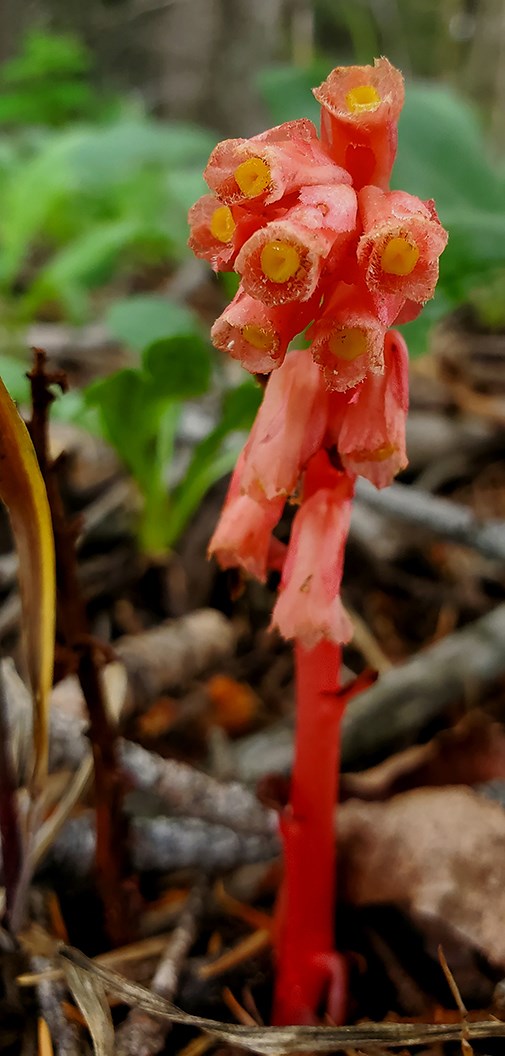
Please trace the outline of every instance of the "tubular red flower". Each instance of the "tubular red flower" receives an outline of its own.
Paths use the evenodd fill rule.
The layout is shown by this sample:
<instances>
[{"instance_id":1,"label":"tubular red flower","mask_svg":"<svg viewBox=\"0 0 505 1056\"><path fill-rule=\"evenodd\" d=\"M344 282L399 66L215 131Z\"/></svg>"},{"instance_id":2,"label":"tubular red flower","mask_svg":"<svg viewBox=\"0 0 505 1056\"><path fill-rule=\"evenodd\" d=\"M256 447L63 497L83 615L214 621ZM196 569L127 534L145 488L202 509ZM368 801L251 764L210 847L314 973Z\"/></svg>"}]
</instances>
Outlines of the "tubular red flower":
<instances>
[{"instance_id":1,"label":"tubular red flower","mask_svg":"<svg viewBox=\"0 0 505 1056\"><path fill-rule=\"evenodd\" d=\"M235 268L241 274L244 290L268 305L280 305L294 300L305 301L311 297L319 283L326 264L336 267L339 256L343 256L356 232L356 199L354 191L348 185L337 185L333 187L310 187L301 192L299 204L288 210L283 218L272 221L252 235L242 248L236 260Z\"/></svg>"},{"instance_id":2,"label":"tubular red flower","mask_svg":"<svg viewBox=\"0 0 505 1056\"><path fill-rule=\"evenodd\" d=\"M297 191L303 186L333 182L350 183L351 179L348 173L333 162L321 147L315 126L305 119L285 123L249 139L230 139L219 143L211 154L204 176L209 186L226 205L246 205L249 210L258 211Z\"/></svg>"},{"instance_id":3,"label":"tubular red flower","mask_svg":"<svg viewBox=\"0 0 505 1056\"><path fill-rule=\"evenodd\" d=\"M188 219L190 227L189 246L197 257L207 260L215 271L231 270L238 251L247 239L262 223L261 218L239 207L231 208L210 193L201 197L189 210Z\"/></svg>"},{"instance_id":4,"label":"tubular red flower","mask_svg":"<svg viewBox=\"0 0 505 1056\"><path fill-rule=\"evenodd\" d=\"M438 259L446 245L448 237L438 218L433 201L423 202L418 198L403 191L384 192L372 186L363 188L359 194L359 207L364 231L358 245L357 258L367 286L373 292L400 294L405 298L423 304L433 296L438 276Z\"/></svg>"},{"instance_id":5,"label":"tubular red flower","mask_svg":"<svg viewBox=\"0 0 505 1056\"><path fill-rule=\"evenodd\" d=\"M214 324L211 330L211 338L214 346L242 363L243 367L252 373L269 373L282 364L289 342L307 326L314 316L319 298L315 296L306 302L298 302L278 307L267 307L260 301L251 297L240 287L234 298Z\"/></svg>"},{"instance_id":6,"label":"tubular red flower","mask_svg":"<svg viewBox=\"0 0 505 1056\"><path fill-rule=\"evenodd\" d=\"M321 374L308 349L291 351L280 369L271 376L266 387L263 400L244 451L241 479L242 490L257 500L272 500L280 496L287 497L295 490L298 480L308 461L319 449L326 429L328 410L328 398Z\"/></svg>"},{"instance_id":7,"label":"tubular red flower","mask_svg":"<svg viewBox=\"0 0 505 1056\"><path fill-rule=\"evenodd\" d=\"M356 190L370 183L387 188L397 148L397 123L404 99L403 76L384 57L375 61L373 66L337 67L313 93L321 106L321 141L333 159L351 174Z\"/></svg>"},{"instance_id":8,"label":"tubular red flower","mask_svg":"<svg viewBox=\"0 0 505 1056\"><path fill-rule=\"evenodd\" d=\"M407 465L405 431L408 408L408 350L403 337L393 329L386 334L384 345L384 371L383 375L369 374L362 383L344 397L330 397L330 429L336 442L341 461L348 471L366 478L378 488L384 488L390 484L397 473Z\"/></svg>"},{"instance_id":9,"label":"tubular red flower","mask_svg":"<svg viewBox=\"0 0 505 1056\"><path fill-rule=\"evenodd\" d=\"M273 541L271 533L281 517L285 499L257 501L241 491L242 470L244 461L243 451L234 470L223 509L208 548L208 557L214 555L222 568L241 567L250 575L261 581L265 581L269 563L269 556ZM274 564L279 560L277 549L273 546Z\"/></svg>"},{"instance_id":10,"label":"tubular red flower","mask_svg":"<svg viewBox=\"0 0 505 1056\"><path fill-rule=\"evenodd\" d=\"M401 301L396 297L390 297L379 302L366 288L338 283L322 314L317 317L307 336L312 340L311 351L315 361L320 365L327 386L330 390L343 391L358 384L369 372L382 373L384 366L383 350L385 333L389 324L396 317Z\"/></svg>"},{"instance_id":11,"label":"tubular red flower","mask_svg":"<svg viewBox=\"0 0 505 1056\"><path fill-rule=\"evenodd\" d=\"M272 626L277 628L285 639L294 638L307 649L313 648L318 642L325 640L337 644L349 641L352 635L352 625L342 605L340 592L345 546L349 529L355 478L334 469L331 473L331 486L321 487L305 498L294 519L278 597L272 616ZM320 452L313 461L324 459L329 466L327 454Z\"/></svg>"}]
</instances>

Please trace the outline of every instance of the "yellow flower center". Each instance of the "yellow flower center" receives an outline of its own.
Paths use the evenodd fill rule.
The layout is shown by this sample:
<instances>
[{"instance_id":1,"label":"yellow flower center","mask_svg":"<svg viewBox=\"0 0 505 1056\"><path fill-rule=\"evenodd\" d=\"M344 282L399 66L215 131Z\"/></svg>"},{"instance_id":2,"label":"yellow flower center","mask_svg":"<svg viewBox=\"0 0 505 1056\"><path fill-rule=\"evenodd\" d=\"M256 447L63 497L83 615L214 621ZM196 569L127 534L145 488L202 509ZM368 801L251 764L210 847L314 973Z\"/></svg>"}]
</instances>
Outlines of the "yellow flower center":
<instances>
[{"instance_id":1,"label":"yellow flower center","mask_svg":"<svg viewBox=\"0 0 505 1056\"><path fill-rule=\"evenodd\" d=\"M262 351L269 351L273 348L275 337L273 333L258 325L254 324L246 324L243 329L242 333L245 340L255 348Z\"/></svg>"},{"instance_id":2,"label":"yellow flower center","mask_svg":"<svg viewBox=\"0 0 505 1056\"><path fill-rule=\"evenodd\" d=\"M386 444L374 450L361 449L352 452L350 456L354 462L364 462L368 461L377 462L381 462L387 460L395 453L396 449L395 445L391 444Z\"/></svg>"},{"instance_id":3,"label":"yellow flower center","mask_svg":"<svg viewBox=\"0 0 505 1056\"><path fill-rule=\"evenodd\" d=\"M262 270L267 278L276 283L284 283L294 277L300 266L300 255L295 247L284 241L274 240L265 244L261 252L260 260Z\"/></svg>"},{"instance_id":4,"label":"yellow flower center","mask_svg":"<svg viewBox=\"0 0 505 1056\"><path fill-rule=\"evenodd\" d=\"M399 236L390 239L383 250L381 256L381 264L383 271L389 274L404 277L410 275L416 265L419 258L420 252L416 243L408 241L406 238Z\"/></svg>"},{"instance_id":5,"label":"yellow flower center","mask_svg":"<svg viewBox=\"0 0 505 1056\"><path fill-rule=\"evenodd\" d=\"M238 165L234 173L234 177L237 184L243 195L249 198L253 198L259 195L265 191L271 182L271 173L270 168L264 160L258 157L252 157Z\"/></svg>"},{"instance_id":6,"label":"yellow flower center","mask_svg":"<svg viewBox=\"0 0 505 1056\"><path fill-rule=\"evenodd\" d=\"M210 230L215 239L223 243L227 243L231 241L236 229L236 225L230 207L223 205L216 208L212 215L210 225Z\"/></svg>"},{"instance_id":7,"label":"yellow flower center","mask_svg":"<svg viewBox=\"0 0 505 1056\"><path fill-rule=\"evenodd\" d=\"M329 340L329 350L337 357L348 361L352 361L362 355L366 352L367 344L366 334L364 330L358 327L343 327L332 334Z\"/></svg>"},{"instance_id":8,"label":"yellow flower center","mask_svg":"<svg viewBox=\"0 0 505 1056\"><path fill-rule=\"evenodd\" d=\"M346 95L345 100L348 111L352 114L373 111L381 104L381 97L373 85L365 84L350 90Z\"/></svg>"}]
</instances>

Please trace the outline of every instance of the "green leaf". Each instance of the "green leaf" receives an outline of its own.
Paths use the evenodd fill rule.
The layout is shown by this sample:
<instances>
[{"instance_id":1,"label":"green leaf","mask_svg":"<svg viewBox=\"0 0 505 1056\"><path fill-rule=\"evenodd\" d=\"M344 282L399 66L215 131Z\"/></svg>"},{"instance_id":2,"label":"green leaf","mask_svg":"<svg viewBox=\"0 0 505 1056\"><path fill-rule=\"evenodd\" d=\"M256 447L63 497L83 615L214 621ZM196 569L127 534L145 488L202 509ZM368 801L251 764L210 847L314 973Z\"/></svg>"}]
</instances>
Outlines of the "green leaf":
<instances>
[{"instance_id":1,"label":"green leaf","mask_svg":"<svg viewBox=\"0 0 505 1056\"><path fill-rule=\"evenodd\" d=\"M13 400L19 403L27 403L30 395L30 386L27 376L28 364L12 356L0 354L0 377Z\"/></svg>"},{"instance_id":2,"label":"green leaf","mask_svg":"<svg viewBox=\"0 0 505 1056\"><path fill-rule=\"evenodd\" d=\"M211 355L208 347L199 335L181 335L156 341L146 348L143 355L144 367L151 377L158 392L174 399L186 399L203 394L209 388L211 373Z\"/></svg>"},{"instance_id":3,"label":"green leaf","mask_svg":"<svg viewBox=\"0 0 505 1056\"><path fill-rule=\"evenodd\" d=\"M330 66L326 61L322 61L308 68L302 69L289 66L275 66L261 71L257 78L258 87L275 124L303 117L309 118L318 126L321 110L312 93L312 88L318 85L329 74Z\"/></svg>"},{"instance_id":4,"label":"green leaf","mask_svg":"<svg viewBox=\"0 0 505 1056\"><path fill-rule=\"evenodd\" d=\"M399 125L399 148L393 174L392 186L402 188L423 198L435 198L443 223L447 220L446 210L469 204L482 211L503 211L505 207L505 186L501 173L491 165L481 129L472 107L447 88L435 85L414 84L409 82L406 88L406 98Z\"/></svg>"},{"instance_id":5,"label":"green leaf","mask_svg":"<svg viewBox=\"0 0 505 1056\"><path fill-rule=\"evenodd\" d=\"M138 351L159 340L181 334L199 334L199 327L195 315L186 307L159 295L141 294L113 303L106 313L105 322L108 330L112 335L131 348Z\"/></svg>"},{"instance_id":6,"label":"green leaf","mask_svg":"<svg viewBox=\"0 0 505 1056\"><path fill-rule=\"evenodd\" d=\"M70 311L70 315L81 314L79 307L84 305L80 288L96 285L109 271L119 254L135 242L139 235L138 222L131 218L98 225L60 250L41 272L23 301L25 312L33 313L44 301L53 298L62 301Z\"/></svg>"}]
</instances>

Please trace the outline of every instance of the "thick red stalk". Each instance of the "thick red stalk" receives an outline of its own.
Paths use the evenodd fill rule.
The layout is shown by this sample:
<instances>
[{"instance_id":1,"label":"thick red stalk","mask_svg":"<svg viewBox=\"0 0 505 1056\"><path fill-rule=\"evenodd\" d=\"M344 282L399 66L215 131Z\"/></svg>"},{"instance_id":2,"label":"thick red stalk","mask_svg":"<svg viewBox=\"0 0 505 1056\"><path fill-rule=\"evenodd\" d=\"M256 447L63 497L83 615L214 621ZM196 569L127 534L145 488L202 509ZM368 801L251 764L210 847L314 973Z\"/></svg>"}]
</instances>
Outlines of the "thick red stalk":
<instances>
[{"instance_id":1,"label":"thick red stalk","mask_svg":"<svg viewBox=\"0 0 505 1056\"><path fill-rule=\"evenodd\" d=\"M340 727L346 696L339 694L341 655L340 647L323 640L310 651L296 644L297 717L295 757L291 786L290 802L280 822L284 849L284 877L277 913L277 933L276 942L277 972L273 1013L273 1024L310 1024L318 1021L318 1011L325 1007L336 1023L343 1021L345 1013L346 983L344 961L334 950L334 922L336 863L335 808L337 799L340 750Z\"/></svg>"}]
</instances>

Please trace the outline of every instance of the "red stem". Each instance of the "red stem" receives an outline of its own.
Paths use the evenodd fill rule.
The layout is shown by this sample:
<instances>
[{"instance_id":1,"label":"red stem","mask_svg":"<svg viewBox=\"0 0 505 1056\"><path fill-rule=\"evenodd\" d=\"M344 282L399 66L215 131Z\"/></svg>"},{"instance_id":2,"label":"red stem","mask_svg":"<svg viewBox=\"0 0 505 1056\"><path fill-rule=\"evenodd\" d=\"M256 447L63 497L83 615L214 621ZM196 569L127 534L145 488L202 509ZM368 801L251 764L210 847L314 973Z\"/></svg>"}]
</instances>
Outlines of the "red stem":
<instances>
[{"instance_id":1,"label":"red stem","mask_svg":"<svg viewBox=\"0 0 505 1056\"><path fill-rule=\"evenodd\" d=\"M281 820L281 830L284 848L284 878L277 914L277 972L273 1014L273 1024L309 1024L318 1022L318 1012L325 1003L329 1013L336 1022L342 1022L345 1014L346 981L343 960L334 950L334 921L336 865L335 810L337 800L340 751L340 727L346 696L338 694L341 659L340 647L324 640L310 651L296 644L297 716L296 743L290 802Z\"/></svg>"}]
</instances>

